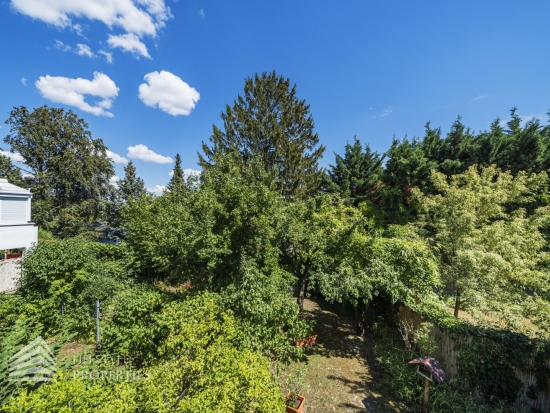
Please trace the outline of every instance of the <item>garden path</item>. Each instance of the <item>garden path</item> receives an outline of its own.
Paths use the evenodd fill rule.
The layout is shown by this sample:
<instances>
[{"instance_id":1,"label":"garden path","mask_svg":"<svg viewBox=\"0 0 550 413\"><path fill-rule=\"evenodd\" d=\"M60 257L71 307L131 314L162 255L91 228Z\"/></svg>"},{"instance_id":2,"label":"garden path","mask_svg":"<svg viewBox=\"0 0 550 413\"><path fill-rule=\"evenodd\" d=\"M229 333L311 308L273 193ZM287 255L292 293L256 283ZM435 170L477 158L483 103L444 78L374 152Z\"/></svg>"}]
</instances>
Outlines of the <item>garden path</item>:
<instances>
[{"instance_id":1,"label":"garden path","mask_svg":"<svg viewBox=\"0 0 550 413\"><path fill-rule=\"evenodd\" d=\"M315 331L318 335L317 345L306 350L306 362L307 368L304 379L305 385L304 396L306 400L304 413L321 413L406 412L406 407L392 396L390 391L383 383L382 373L378 370L373 352L374 343L368 332L366 338L356 337L355 332L355 322L351 316L344 313L336 306L328 304L321 300L306 300L304 307L306 315L316 321Z\"/></svg>"}]
</instances>

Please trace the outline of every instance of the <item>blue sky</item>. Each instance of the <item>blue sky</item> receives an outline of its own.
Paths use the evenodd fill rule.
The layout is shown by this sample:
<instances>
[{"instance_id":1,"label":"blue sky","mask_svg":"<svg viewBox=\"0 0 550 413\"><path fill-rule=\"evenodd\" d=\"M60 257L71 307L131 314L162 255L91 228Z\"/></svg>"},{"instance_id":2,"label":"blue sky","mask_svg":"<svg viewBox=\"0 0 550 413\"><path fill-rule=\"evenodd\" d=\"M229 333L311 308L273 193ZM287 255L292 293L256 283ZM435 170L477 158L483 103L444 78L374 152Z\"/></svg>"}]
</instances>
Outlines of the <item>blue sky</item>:
<instances>
[{"instance_id":1,"label":"blue sky","mask_svg":"<svg viewBox=\"0 0 550 413\"><path fill-rule=\"evenodd\" d=\"M298 96L309 102L321 143L327 147L322 166L335 162L333 152L343 153L343 146L355 136L381 153L388 149L393 137L422 136L426 121L446 132L458 114L476 131L486 129L497 116L507 120L510 108L517 105L521 117L540 117L546 123L550 100L550 25L550 2L454 1L365 1L329 2L265 1L127 0L3 0L0 4L0 34L2 41L2 63L0 67L0 92L1 138L9 132L4 122L13 106L38 107L44 105L70 108L86 120L94 137L103 139L118 163L132 158L148 189L167 184L175 153L181 154L184 168L197 169L197 157L202 141L208 141L214 123L221 127L220 112L242 92L245 78L259 72L275 70L297 84ZM115 164L117 175L123 175L123 163ZM9 150L1 141L0 147Z\"/></svg>"}]
</instances>

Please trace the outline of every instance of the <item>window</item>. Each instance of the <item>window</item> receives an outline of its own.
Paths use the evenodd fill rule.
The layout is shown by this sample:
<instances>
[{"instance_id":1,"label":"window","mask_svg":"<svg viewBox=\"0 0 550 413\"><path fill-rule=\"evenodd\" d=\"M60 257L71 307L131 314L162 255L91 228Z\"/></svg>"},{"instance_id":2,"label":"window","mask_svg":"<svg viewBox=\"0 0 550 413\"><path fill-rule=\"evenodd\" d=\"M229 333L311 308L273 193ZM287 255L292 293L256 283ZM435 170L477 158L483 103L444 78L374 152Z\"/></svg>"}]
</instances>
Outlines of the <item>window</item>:
<instances>
[{"instance_id":1,"label":"window","mask_svg":"<svg viewBox=\"0 0 550 413\"><path fill-rule=\"evenodd\" d=\"M22 224L27 223L27 199L20 198L16 198L0 197L0 224Z\"/></svg>"}]
</instances>

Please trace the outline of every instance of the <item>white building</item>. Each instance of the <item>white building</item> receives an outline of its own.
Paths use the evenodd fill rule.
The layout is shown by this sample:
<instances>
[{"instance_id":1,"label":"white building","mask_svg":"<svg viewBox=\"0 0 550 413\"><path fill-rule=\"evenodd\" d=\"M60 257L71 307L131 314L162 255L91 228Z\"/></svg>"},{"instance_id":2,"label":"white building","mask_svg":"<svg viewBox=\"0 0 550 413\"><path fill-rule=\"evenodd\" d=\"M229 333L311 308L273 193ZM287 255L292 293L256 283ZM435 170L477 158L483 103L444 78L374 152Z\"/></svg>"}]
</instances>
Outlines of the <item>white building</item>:
<instances>
[{"instance_id":1,"label":"white building","mask_svg":"<svg viewBox=\"0 0 550 413\"><path fill-rule=\"evenodd\" d=\"M32 195L30 191L8 183L7 179L0 178L0 250L20 248L28 248L38 241L38 228L35 224L31 222L31 201Z\"/></svg>"}]
</instances>

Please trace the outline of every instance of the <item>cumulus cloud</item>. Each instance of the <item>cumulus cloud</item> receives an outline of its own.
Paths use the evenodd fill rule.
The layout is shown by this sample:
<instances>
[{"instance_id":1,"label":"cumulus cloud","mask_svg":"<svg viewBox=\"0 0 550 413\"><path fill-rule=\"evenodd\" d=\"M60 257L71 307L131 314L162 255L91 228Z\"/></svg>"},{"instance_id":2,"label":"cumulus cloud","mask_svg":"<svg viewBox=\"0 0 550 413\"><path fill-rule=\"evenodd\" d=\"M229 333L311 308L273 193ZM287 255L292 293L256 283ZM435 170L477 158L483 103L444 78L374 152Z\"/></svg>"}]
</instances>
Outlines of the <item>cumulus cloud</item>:
<instances>
[{"instance_id":1,"label":"cumulus cloud","mask_svg":"<svg viewBox=\"0 0 550 413\"><path fill-rule=\"evenodd\" d=\"M94 76L93 80L78 78L57 77L46 75L39 78L35 83L43 97L53 102L60 103L79 108L83 111L97 115L113 117L112 113L106 110L111 108L113 99L117 96L119 90L114 81L104 74L99 72L94 72ZM85 94L102 98L97 104L91 105L85 101Z\"/></svg>"},{"instance_id":2,"label":"cumulus cloud","mask_svg":"<svg viewBox=\"0 0 550 413\"><path fill-rule=\"evenodd\" d=\"M16 152L14 153L1 150L0 149L0 154L9 158L14 162L24 162L24 158L18 153Z\"/></svg>"},{"instance_id":3,"label":"cumulus cloud","mask_svg":"<svg viewBox=\"0 0 550 413\"><path fill-rule=\"evenodd\" d=\"M80 1L58 0L11 0L12 7L20 13L60 28L71 28L77 31L81 30L81 25L72 21L76 18L101 21L110 28L116 27L121 28L128 33L134 33L141 36L146 35L155 37L159 28L165 27L165 22L172 17L170 10L165 4L163 0L92 0Z\"/></svg>"},{"instance_id":4,"label":"cumulus cloud","mask_svg":"<svg viewBox=\"0 0 550 413\"><path fill-rule=\"evenodd\" d=\"M155 185L155 187L153 188L147 188L147 192L148 191L152 193L157 195L161 195L166 189L166 187L164 186L159 185Z\"/></svg>"},{"instance_id":5,"label":"cumulus cloud","mask_svg":"<svg viewBox=\"0 0 550 413\"><path fill-rule=\"evenodd\" d=\"M157 107L173 116L182 115L189 115L190 111L195 107L196 102L200 99L200 95L195 89L191 87L179 77L167 71L155 72L147 73L144 78L146 82L139 86L139 97L145 105L152 107Z\"/></svg>"},{"instance_id":6,"label":"cumulus cloud","mask_svg":"<svg viewBox=\"0 0 550 413\"><path fill-rule=\"evenodd\" d=\"M111 159L115 164L127 164L129 160L109 150L107 150L107 157Z\"/></svg>"},{"instance_id":7,"label":"cumulus cloud","mask_svg":"<svg viewBox=\"0 0 550 413\"><path fill-rule=\"evenodd\" d=\"M173 161L171 157L165 156L160 155L149 149L146 145L140 144L128 147L128 152L127 156L132 159L139 159L147 162L160 163L158 164L172 163Z\"/></svg>"},{"instance_id":8,"label":"cumulus cloud","mask_svg":"<svg viewBox=\"0 0 550 413\"><path fill-rule=\"evenodd\" d=\"M77 50L75 51L78 55L90 57L95 57L95 54L91 51L90 47L84 44L77 44Z\"/></svg>"},{"instance_id":9,"label":"cumulus cloud","mask_svg":"<svg viewBox=\"0 0 550 413\"><path fill-rule=\"evenodd\" d=\"M113 58L112 53L104 51L105 50L99 50L98 53L99 54L103 55L108 63L110 64L113 63Z\"/></svg>"},{"instance_id":10,"label":"cumulus cloud","mask_svg":"<svg viewBox=\"0 0 550 413\"><path fill-rule=\"evenodd\" d=\"M109 183L112 185L117 186L117 183L120 179L121 178L115 175L110 178Z\"/></svg>"},{"instance_id":11,"label":"cumulus cloud","mask_svg":"<svg viewBox=\"0 0 550 413\"><path fill-rule=\"evenodd\" d=\"M23 77L21 78L21 82L23 85L27 85L27 79Z\"/></svg>"},{"instance_id":12,"label":"cumulus cloud","mask_svg":"<svg viewBox=\"0 0 550 413\"><path fill-rule=\"evenodd\" d=\"M192 169L191 168L187 168L183 170L184 178L185 179L189 178L191 176L199 176L201 173L201 171ZM168 173L168 174L171 178L174 175L173 170Z\"/></svg>"},{"instance_id":13,"label":"cumulus cloud","mask_svg":"<svg viewBox=\"0 0 550 413\"><path fill-rule=\"evenodd\" d=\"M138 36L134 34L129 33L122 35L110 35L108 39L108 43L111 48L121 48L123 51L132 53L138 58L142 56L150 59L151 57L148 52L146 45L142 42L140 40Z\"/></svg>"}]
</instances>

